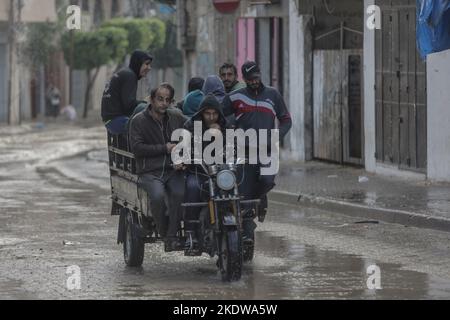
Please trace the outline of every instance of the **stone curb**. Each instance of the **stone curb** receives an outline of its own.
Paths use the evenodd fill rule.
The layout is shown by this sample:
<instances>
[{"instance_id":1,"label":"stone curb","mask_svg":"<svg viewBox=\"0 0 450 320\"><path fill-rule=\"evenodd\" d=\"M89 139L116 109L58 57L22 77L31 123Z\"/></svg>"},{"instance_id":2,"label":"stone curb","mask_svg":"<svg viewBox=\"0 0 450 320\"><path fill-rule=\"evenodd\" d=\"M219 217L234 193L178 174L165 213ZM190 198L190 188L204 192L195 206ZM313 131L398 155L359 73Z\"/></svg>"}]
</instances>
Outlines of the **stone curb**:
<instances>
[{"instance_id":1,"label":"stone curb","mask_svg":"<svg viewBox=\"0 0 450 320\"><path fill-rule=\"evenodd\" d=\"M374 207L358 204L305 194L297 194L280 190L274 190L269 193L269 199L270 201L299 206L305 206L311 208L315 208L333 212L349 216L381 221L391 223L414 227L432 229L441 231L450 232L450 219L429 216L422 214L411 212L386 208Z\"/></svg>"}]
</instances>

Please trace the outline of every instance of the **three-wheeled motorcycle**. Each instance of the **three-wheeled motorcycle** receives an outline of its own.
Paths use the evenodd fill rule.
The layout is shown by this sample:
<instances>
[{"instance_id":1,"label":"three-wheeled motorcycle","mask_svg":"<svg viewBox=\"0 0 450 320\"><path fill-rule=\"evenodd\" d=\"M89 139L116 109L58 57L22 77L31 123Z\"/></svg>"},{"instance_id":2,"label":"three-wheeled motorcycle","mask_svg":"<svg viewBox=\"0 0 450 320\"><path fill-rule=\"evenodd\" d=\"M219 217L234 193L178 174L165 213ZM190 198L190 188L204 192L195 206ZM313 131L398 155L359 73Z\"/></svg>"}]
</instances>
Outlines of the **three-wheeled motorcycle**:
<instances>
[{"instance_id":1,"label":"three-wheeled motorcycle","mask_svg":"<svg viewBox=\"0 0 450 320\"><path fill-rule=\"evenodd\" d=\"M211 165L201 164L202 174L206 179L205 187L208 194L205 202L195 203L183 203L182 208L197 207L201 208L198 220L193 220L188 222L196 224L200 237L197 248L182 247L178 251L184 251L186 256L199 256L205 253L212 257L218 256L218 266L223 281L235 281L241 279L242 263L253 259L254 251L254 240L242 242L242 225L244 219L253 219L260 200L241 200L238 189L238 169L246 162L238 160L233 163L218 165ZM159 235L149 206L148 196L145 190L139 187L134 155L130 151L128 139L125 135L113 135L108 132L108 145L112 198L112 210L111 215L119 215L119 222L117 242L123 245L124 259L126 264L131 267L141 266L143 262L146 243L155 243L163 240ZM184 221L180 222L178 236L181 243L185 243L192 234L184 229Z\"/></svg>"}]
</instances>

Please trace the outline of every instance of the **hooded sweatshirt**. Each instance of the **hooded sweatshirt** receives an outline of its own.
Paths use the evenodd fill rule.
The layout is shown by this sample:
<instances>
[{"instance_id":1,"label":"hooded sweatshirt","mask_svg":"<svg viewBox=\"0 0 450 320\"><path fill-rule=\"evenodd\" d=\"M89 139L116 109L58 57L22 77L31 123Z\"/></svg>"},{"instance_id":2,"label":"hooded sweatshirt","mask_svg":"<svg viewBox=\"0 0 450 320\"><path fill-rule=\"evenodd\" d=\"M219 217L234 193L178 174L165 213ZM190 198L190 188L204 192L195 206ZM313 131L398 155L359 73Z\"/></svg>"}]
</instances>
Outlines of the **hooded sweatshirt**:
<instances>
[{"instance_id":1,"label":"hooded sweatshirt","mask_svg":"<svg viewBox=\"0 0 450 320\"><path fill-rule=\"evenodd\" d=\"M212 93L221 104L226 94L225 92L225 88L221 79L216 75L212 75L207 77L203 86L202 91L203 92L205 96Z\"/></svg>"},{"instance_id":2,"label":"hooded sweatshirt","mask_svg":"<svg viewBox=\"0 0 450 320\"><path fill-rule=\"evenodd\" d=\"M203 91L199 90L194 90L187 95L184 100L182 110L183 114L187 116L188 117L192 117L199 109L200 104L204 97Z\"/></svg>"},{"instance_id":3,"label":"hooded sweatshirt","mask_svg":"<svg viewBox=\"0 0 450 320\"><path fill-rule=\"evenodd\" d=\"M220 126L224 139L224 149L225 145L226 129L229 127L226 119L222 111L222 106L213 94L209 94L201 102L199 111L193 115L191 119L185 122L184 127L187 130L191 132L193 140L200 137L194 137L194 122L198 121L202 122L202 135L201 139L203 139L203 135L209 128L205 125L203 121L202 114L206 109L214 109L219 113L219 117L217 122ZM195 172L196 165L192 165L188 167L191 174ZM202 146L202 151L212 142L207 142L203 141ZM194 155L194 150L192 150L191 155ZM192 140L192 147L194 147L194 143Z\"/></svg>"},{"instance_id":4,"label":"hooded sweatshirt","mask_svg":"<svg viewBox=\"0 0 450 320\"><path fill-rule=\"evenodd\" d=\"M193 115L190 120L186 121L184 127L193 133L194 127L194 122L199 121L203 122L202 113L207 109L213 109L219 112L219 116L218 123L223 130L225 130L227 126L227 121L222 111L222 107L218 100L217 100L213 94L209 94L201 101L198 112ZM202 129L204 133L208 129L203 123Z\"/></svg>"},{"instance_id":5,"label":"hooded sweatshirt","mask_svg":"<svg viewBox=\"0 0 450 320\"><path fill-rule=\"evenodd\" d=\"M113 75L110 81L106 84L102 99L101 114L103 122L106 122L120 116L124 116L128 117L133 113L134 109L141 101L136 101L137 88L138 80L140 80L140 70L144 62L149 60L152 61L153 57L149 54L143 51L136 50L133 53L128 67L121 70Z\"/></svg>"},{"instance_id":6,"label":"hooded sweatshirt","mask_svg":"<svg viewBox=\"0 0 450 320\"><path fill-rule=\"evenodd\" d=\"M191 78L188 84L188 92L191 92L197 90L201 90L203 86L205 81L203 78L199 77L194 77L192 78Z\"/></svg>"}]
</instances>

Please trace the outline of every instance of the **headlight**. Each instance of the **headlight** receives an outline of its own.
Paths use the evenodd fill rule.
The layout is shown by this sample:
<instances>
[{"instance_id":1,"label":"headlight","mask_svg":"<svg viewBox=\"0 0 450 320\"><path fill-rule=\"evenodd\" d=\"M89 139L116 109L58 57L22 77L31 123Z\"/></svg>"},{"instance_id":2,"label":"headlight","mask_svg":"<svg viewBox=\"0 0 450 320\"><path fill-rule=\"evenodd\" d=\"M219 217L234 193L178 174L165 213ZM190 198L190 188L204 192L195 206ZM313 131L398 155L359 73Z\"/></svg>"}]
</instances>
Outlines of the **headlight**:
<instances>
[{"instance_id":1,"label":"headlight","mask_svg":"<svg viewBox=\"0 0 450 320\"><path fill-rule=\"evenodd\" d=\"M231 190L234 188L236 181L235 175L232 171L228 170L223 170L218 173L217 178L217 184L220 189L227 191Z\"/></svg>"}]
</instances>

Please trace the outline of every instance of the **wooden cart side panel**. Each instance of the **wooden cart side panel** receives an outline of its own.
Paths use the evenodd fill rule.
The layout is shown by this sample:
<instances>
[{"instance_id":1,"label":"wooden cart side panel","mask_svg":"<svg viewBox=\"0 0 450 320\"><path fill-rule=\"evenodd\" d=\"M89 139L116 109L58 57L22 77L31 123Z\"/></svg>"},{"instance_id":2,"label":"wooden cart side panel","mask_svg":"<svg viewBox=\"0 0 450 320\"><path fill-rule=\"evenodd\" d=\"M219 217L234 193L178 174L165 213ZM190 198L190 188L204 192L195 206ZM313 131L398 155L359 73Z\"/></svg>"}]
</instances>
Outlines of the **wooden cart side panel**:
<instances>
[{"instance_id":1,"label":"wooden cart side panel","mask_svg":"<svg viewBox=\"0 0 450 320\"><path fill-rule=\"evenodd\" d=\"M112 192L112 196L113 200L127 205L127 207L137 212L146 214L148 205L147 206L148 201L147 200L148 196L146 191L138 187L136 183L125 178L115 175L111 177Z\"/></svg>"}]
</instances>

